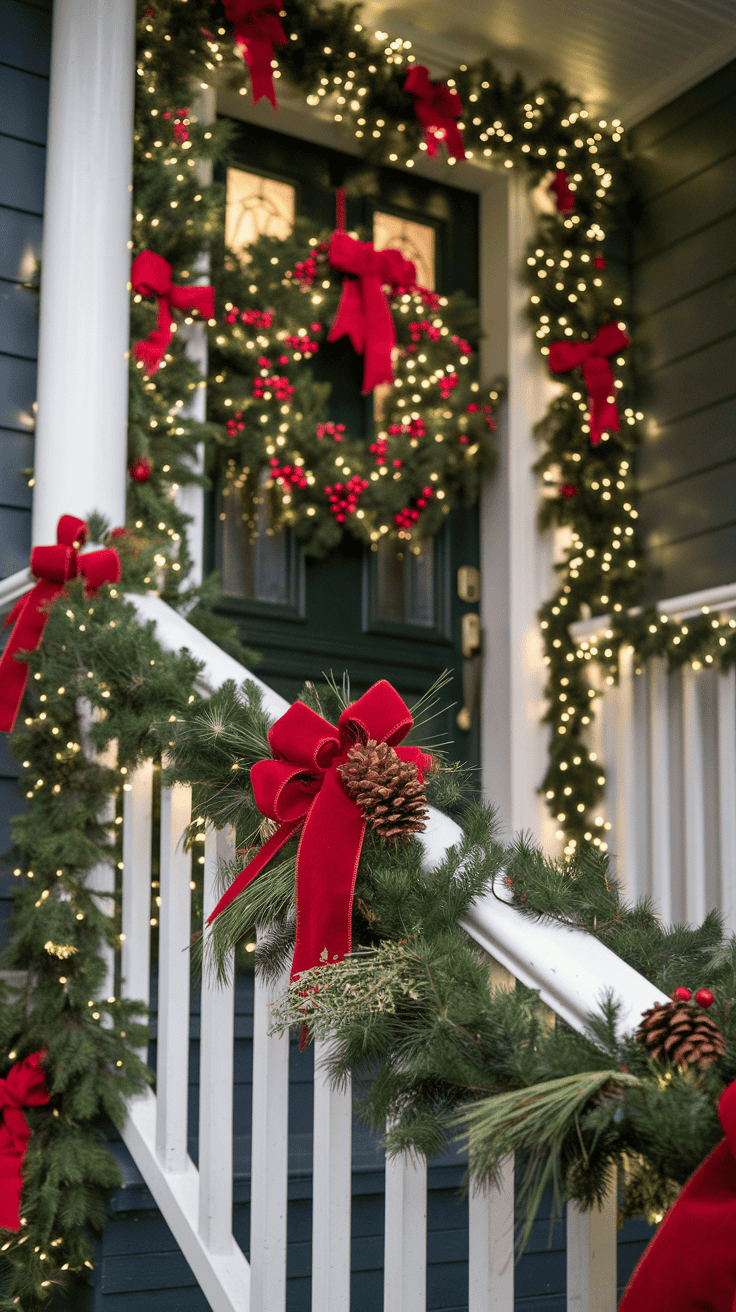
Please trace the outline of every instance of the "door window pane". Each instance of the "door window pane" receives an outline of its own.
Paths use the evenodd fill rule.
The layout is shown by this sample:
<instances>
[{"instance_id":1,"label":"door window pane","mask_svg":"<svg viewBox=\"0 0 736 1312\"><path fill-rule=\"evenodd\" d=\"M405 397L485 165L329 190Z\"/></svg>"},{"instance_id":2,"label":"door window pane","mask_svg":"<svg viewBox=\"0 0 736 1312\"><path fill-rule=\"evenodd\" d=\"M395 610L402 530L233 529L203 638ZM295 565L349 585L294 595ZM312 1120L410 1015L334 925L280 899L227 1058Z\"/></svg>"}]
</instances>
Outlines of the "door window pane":
<instances>
[{"instance_id":1,"label":"door window pane","mask_svg":"<svg viewBox=\"0 0 736 1312\"><path fill-rule=\"evenodd\" d=\"M424 540L414 549L398 554L393 543L384 539L379 541L375 559L375 615L376 619L427 627L435 626L435 553L433 540Z\"/></svg>"},{"instance_id":2,"label":"door window pane","mask_svg":"<svg viewBox=\"0 0 736 1312\"><path fill-rule=\"evenodd\" d=\"M222 589L226 596L286 606L292 602L290 583L290 544L285 530L276 531L272 526L268 493L264 485L269 479L268 471L262 471L259 483L259 495L249 499L245 485L240 487L239 480L232 481L223 489L221 514L222 546Z\"/></svg>"},{"instance_id":3,"label":"door window pane","mask_svg":"<svg viewBox=\"0 0 736 1312\"><path fill-rule=\"evenodd\" d=\"M417 272L417 284L431 290L435 288L435 232L432 226L409 220L390 214L376 211L374 215L373 236L375 250L398 249L406 259L414 262Z\"/></svg>"},{"instance_id":4,"label":"door window pane","mask_svg":"<svg viewBox=\"0 0 736 1312\"><path fill-rule=\"evenodd\" d=\"M289 236L294 225L295 190L291 185L234 168L228 168L227 175L225 239L228 246L241 253L260 236L265 235L283 239Z\"/></svg>"}]
</instances>

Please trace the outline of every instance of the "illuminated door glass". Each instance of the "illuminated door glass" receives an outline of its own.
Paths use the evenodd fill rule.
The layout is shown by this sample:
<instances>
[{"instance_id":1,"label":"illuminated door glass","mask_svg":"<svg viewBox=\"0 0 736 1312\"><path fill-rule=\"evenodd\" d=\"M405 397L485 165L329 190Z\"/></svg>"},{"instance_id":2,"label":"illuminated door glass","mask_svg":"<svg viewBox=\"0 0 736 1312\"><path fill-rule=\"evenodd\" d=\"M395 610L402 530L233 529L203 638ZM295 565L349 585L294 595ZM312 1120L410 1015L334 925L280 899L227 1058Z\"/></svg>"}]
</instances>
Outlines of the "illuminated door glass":
<instances>
[{"instance_id":1,"label":"illuminated door glass","mask_svg":"<svg viewBox=\"0 0 736 1312\"><path fill-rule=\"evenodd\" d=\"M222 543L222 588L226 596L286 606L291 600L290 589L289 544L285 530L274 531L271 522L269 499L264 485L268 480L268 471L262 471L259 482L259 495L255 501L244 498L243 490L233 483L223 489L221 515Z\"/></svg>"},{"instance_id":2,"label":"illuminated door glass","mask_svg":"<svg viewBox=\"0 0 736 1312\"><path fill-rule=\"evenodd\" d=\"M433 540L424 540L414 549L399 555L394 544L384 539L379 542L375 557L375 617L380 620L427 627L435 625L435 553Z\"/></svg>"},{"instance_id":3,"label":"illuminated door glass","mask_svg":"<svg viewBox=\"0 0 736 1312\"><path fill-rule=\"evenodd\" d=\"M398 249L404 257L415 264L417 272L417 284L431 290L435 288L435 232L434 227L382 212L374 212L373 238L375 250Z\"/></svg>"},{"instance_id":4,"label":"illuminated door glass","mask_svg":"<svg viewBox=\"0 0 736 1312\"><path fill-rule=\"evenodd\" d=\"M247 247L263 235L284 239L290 235L294 224L295 192L292 185L230 167L227 172L225 241L229 247L242 253L247 253Z\"/></svg>"},{"instance_id":5,"label":"illuminated door glass","mask_svg":"<svg viewBox=\"0 0 736 1312\"><path fill-rule=\"evenodd\" d=\"M268 495L263 485L268 479L268 471L262 471L257 499L248 504L247 494L231 480L223 490L220 522L222 538L222 585L226 596L281 605L290 604L290 572L291 538L287 531L274 529L271 523ZM225 237L227 245L247 258L247 247L263 235L285 240L293 229L295 205L294 186L239 169L229 168L227 172Z\"/></svg>"}]
</instances>

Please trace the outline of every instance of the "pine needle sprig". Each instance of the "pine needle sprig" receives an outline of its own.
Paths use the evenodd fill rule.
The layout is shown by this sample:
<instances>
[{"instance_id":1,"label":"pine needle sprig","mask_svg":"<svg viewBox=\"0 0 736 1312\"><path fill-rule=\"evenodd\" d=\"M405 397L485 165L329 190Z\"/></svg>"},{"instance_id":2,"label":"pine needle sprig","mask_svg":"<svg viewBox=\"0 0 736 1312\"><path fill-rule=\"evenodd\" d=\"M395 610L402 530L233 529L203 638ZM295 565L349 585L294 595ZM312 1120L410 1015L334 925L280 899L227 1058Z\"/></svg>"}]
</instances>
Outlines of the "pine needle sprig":
<instances>
[{"instance_id":1,"label":"pine needle sprig","mask_svg":"<svg viewBox=\"0 0 736 1312\"><path fill-rule=\"evenodd\" d=\"M495 1184L502 1160L510 1154L524 1152L527 1156L521 1195L526 1214L519 1241L520 1248L525 1247L544 1192L551 1186L557 1209L561 1207L565 1192L561 1164L565 1140L571 1136L580 1137L580 1119L584 1111L594 1100L623 1086L638 1087L641 1079L617 1070L599 1070L580 1073L487 1098L464 1110L454 1118L454 1124L462 1129L459 1140L467 1146L470 1167L474 1180Z\"/></svg>"}]
</instances>

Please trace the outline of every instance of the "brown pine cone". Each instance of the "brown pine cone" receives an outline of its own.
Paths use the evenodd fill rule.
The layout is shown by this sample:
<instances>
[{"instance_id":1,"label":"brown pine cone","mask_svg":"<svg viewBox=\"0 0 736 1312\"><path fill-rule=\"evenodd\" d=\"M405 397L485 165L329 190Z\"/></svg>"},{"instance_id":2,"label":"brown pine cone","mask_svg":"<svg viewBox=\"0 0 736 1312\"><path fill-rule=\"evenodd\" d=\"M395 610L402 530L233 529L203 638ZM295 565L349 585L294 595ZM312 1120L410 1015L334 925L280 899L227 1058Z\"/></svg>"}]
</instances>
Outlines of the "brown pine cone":
<instances>
[{"instance_id":1,"label":"brown pine cone","mask_svg":"<svg viewBox=\"0 0 736 1312\"><path fill-rule=\"evenodd\" d=\"M356 744L349 752L347 761L337 767L346 791L357 803L365 818L383 839L393 842L406 842L411 835L424 829L427 815L425 792L415 763L401 760L394 748L385 743L370 740L364 744Z\"/></svg>"},{"instance_id":2,"label":"brown pine cone","mask_svg":"<svg viewBox=\"0 0 736 1312\"><path fill-rule=\"evenodd\" d=\"M671 1065L704 1069L715 1063L725 1050L725 1040L719 1028L693 1000L681 1001L674 999L664 1004L656 1003L644 1013L636 1037L654 1058Z\"/></svg>"}]
</instances>

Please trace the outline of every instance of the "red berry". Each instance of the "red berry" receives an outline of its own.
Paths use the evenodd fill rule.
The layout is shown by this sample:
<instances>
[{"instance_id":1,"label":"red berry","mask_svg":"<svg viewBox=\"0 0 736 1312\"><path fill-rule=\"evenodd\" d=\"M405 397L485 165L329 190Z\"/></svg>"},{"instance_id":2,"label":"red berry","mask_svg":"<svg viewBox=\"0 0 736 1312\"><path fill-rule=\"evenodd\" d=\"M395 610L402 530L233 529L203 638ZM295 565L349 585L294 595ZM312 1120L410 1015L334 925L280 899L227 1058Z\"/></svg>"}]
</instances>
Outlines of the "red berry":
<instances>
[{"instance_id":1,"label":"red berry","mask_svg":"<svg viewBox=\"0 0 736 1312\"><path fill-rule=\"evenodd\" d=\"M150 478L152 470L151 463L144 457L139 457L130 467L129 472L134 481L141 482L146 482Z\"/></svg>"},{"instance_id":2,"label":"red berry","mask_svg":"<svg viewBox=\"0 0 736 1312\"><path fill-rule=\"evenodd\" d=\"M713 1003L715 999L713 994L708 988L702 988L697 990L694 996L696 1003L700 1006L705 1009L709 1008Z\"/></svg>"},{"instance_id":3,"label":"red berry","mask_svg":"<svg viewBox=\"0 0 736 1312\"><path fill-rule=\"evenodd\" d=\"M690 990L684 987L679 987L674 990L672 996L673 1000L680 1002L684 1002L689 1001L692 995Z\"/></svg>"}]
</instances>

